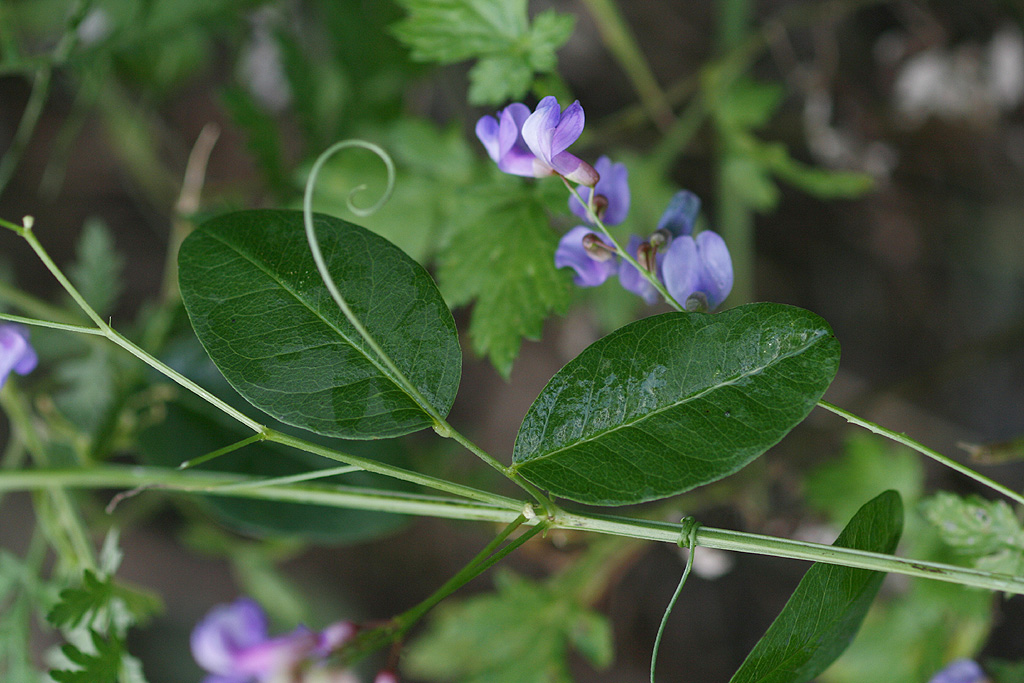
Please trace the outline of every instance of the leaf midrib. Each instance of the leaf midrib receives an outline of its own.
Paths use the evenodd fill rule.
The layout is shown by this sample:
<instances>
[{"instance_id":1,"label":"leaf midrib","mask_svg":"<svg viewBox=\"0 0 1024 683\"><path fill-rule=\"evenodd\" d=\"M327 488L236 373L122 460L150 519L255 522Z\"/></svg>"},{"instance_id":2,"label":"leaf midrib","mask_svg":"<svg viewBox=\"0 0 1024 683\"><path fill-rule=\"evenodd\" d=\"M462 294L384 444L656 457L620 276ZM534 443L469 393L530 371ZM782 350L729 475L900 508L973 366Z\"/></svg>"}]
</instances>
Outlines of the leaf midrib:
<instances>
[{"instance_id":1,"label":"leaf midrib","mask_svg":"<svg viewBox=\"0 0 1024 683\"><path fill-rule=\"evenodd\" d=\"M410 398L421 411L422 407L403 385L395 379L379 359L368 353L362 346L357 344L344 332L305 302L293 289L285 284L273 271L268 269L260 262L221 235L209 229L203 231L211 237L234 251L259 270L264 273L310 312L314 317L319 319L329 328L334 331L350 346L355 349L395 386L401 390L403 394Z\"/></svg>"},{"instance_id":2,"label":"leaf midrib","mask_svg":"<svg viewBox=\"0 0 1024 683\"><path fill-rule=\"evenodd\" d=\"M522 466L544 460L563 452L568 451L590 442L595 441L624 428L635 426L650 418L668 410L687 404L723 387L731 386L746 378L758 375L773 365L805 352L824 338L828 338L828 332L824 330L817 330L813 338L805 345L786 354L775 356L772 360L761 367L751 371L743 373L727 381L722 382L685 397L681 400L666 405L650 412L635 420L621 423L611 428L600 431L591 436L547 452L513 463L512 468L516 471Z\"/></svg>"}]
</instances>

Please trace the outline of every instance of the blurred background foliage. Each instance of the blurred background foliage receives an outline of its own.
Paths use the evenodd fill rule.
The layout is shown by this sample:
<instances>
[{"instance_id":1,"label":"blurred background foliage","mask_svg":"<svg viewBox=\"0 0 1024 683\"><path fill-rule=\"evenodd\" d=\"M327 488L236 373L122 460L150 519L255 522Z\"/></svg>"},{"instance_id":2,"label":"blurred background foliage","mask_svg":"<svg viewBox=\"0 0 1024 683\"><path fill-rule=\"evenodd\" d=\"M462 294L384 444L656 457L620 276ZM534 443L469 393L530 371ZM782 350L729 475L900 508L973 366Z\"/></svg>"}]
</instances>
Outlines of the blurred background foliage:
<instances>
[{"instance_id":1,"label":"blurred background foliage","mask_svg":"<svg viewBox=\"0 0 1024 683\"><path fill-rule=\"evenodd\" d=\"M172 251L193 224L224 209L297 205L311 159L337 138L361 137L386 147L399 167L395 195L380 213L361 220L344 206L353 187L367 185L354 202L368 206L383 188L384 170L374 156L353 150L330 161L317 186L316 208L377 230L431 270L456 314L468 359L452 420L494 454L509 454L519 419L551 374L596 338L635 317L657 312L613 285L581 292L551 262L558 236L573 225L560 184L524 181L497 173L472 134L473 123L513 99L581 99L589 123L574 152L592 161L601 153L628 164L634 205L621 234L650 232L675 188L690 188L704 199L703 221L727 237L739 275L729 306L756 299L806 306L829 320L845 348L841 372L827 399L971 462L1016 490L1024 486L1024 168L1024 5L1014 0L767 1L441 0L3 0L0 20L0 216L35 215L38 236L97 310L135 340L230 401L233 393L198 351L176 296ZM419 600L473 555L488 531L475 526L229 501L201 501L146 492L103 512L112 495L7 496L0 511L0 673L25 681L57 637L32 635L69 580L110 602L49 623L72 643L136 584L164 596L165 610L131 631L127 645L152 683L199 678L187 654L187 632L209 606L245 591L260 599L281 625L389 617ZM468 587L480 594L447 604L408 651L407 679L430 681L642 681L660 615L682 567L676 552L625 542L599 542L559 531L522 549L504 574ZM899 488L909 513L903 552L926 559L1020 569L1021 553L1012 511L980 499L935 497L935 489L981 494L963 481L871 438L851 436L831 417L816 416L736 478L633 513L671 520L692 513L708 524L829 541L861 503L887 488ZM8 439L3 464L177 463L239 436L112 347L94 340L35 329L32 337L46 368L5 398L5 413L34 415L42 448ZM891 579L854 645L821 680L919 682L953 657L980 655L998 681L1018 680L1024 613L1020 601L932 582ZM726 680L777 613L805 568L792 562L698 551L696 569L667 632L658 669L669 680ZM0 305L11 312L73 323L82 320L22 242L0 233ZM427 438L360 445L371 455L479 486L496 486L489 471ZM209 466L277 476L324 465L284 453L249 451ZM127 581L125 589L81 573L82 541L114 525L122 529L123 560L112 541L90 563ZM997 526L953 532L949 522L981 517ZM1016 538L967 552L963 537ZM59 521L69 508L82 520L79 539ZM157 610L152 601L128 600L140 610L133 624ZM526 613L536 615L536 631L521 630Z\"/></svg>"}]
</instances>

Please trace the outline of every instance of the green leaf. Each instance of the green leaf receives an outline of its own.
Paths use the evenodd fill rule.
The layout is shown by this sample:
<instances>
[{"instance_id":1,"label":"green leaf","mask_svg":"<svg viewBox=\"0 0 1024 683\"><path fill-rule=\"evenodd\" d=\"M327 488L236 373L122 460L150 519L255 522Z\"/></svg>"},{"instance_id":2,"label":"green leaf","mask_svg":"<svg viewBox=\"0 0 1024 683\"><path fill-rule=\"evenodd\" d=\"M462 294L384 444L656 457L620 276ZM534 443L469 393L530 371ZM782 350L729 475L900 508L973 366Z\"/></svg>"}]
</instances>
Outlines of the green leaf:
<instances>
[{"instance_id":1,"label":"green leaf","mask_svg":"<svg viewBox=\"0 0 1024 683\"><path fill-rule=\"evenodd\" d=\"M96 311L102 317L111 311L123 287L121 278L124 264L123 258L115 249L113 239L106 225L100 219L89 219L85 223L76 248L76 262L69 268L68 275L82 296Z\"/></svg>"},{"instance_id":2,"label":"green leaf","mask_svg":"<svg viewBox=\"0 0 1024 683\"><path fill-rule=\"evenodd\" d=\"M936 527L942 540L960 554L971 557L975 566L980 569L1013 575L1018 575L1024 568L1024 530L1010 506L1002 500L987 500L977 496L962 497L946 492L941 492L921 503L921 509L926 518Z\"/></svg>"},{"instance_id":3,"label":"green leaf","mask_svg":"<svg viewBox=\"0 0 1024 683\"><path fill-rule=\"evenodd\" d=\"M60 602L53 607L47 615L47 621L57 628L70 629L92 621L102 612L108 609L115 600L121 601L130 616L132 623L140 623L162 610L162 603L157 595L118 583L113 577L100 578L89 569L83 571L82 585L65 589L60 592Z\"/></svg>"},{"instance_id":4,"label":"green leaf","mask_svg":"<svg viewBox=\"0 0 1024 683\"><path fill-rule=\"evenodd\" d=\"M549 73L553 71L557 61L555 53L571 36L575 18L549 10L538 14L531 26L527 13L527 0L397 0L408 12L407 18L393 25L393 34L410 49L413 60L446 64L472 59L481 59L470 73L470 102L474 104L499 104L505 100L522 98L531 86L534 72Z\"/></svg>"},{"instance_id":5,"label":"green leaf","mask_svg":"<svg viewBox=\"0 0 1024 683\"><path fill-rule=\"evenodd\" d=\"M183 242L178 260L182 297L199 340L228 381L247 401L283 422L325 435L361 439L397 436L433 425L429 409L446 416L454 400L461 371L461 353L452 316L427 272L392 244L363 228L322 214L315 217L319 242L329 270L353 312L402 374L394 374L340 311L318 275L305 238L301 212L265 210L231 213L204 223ZM403 380L402 375L415 388L416 396Z\"/></svg>"},{"instance_id":6,"label":"green leaf","mask_svg":"<svg viewBox=\"0 0 1024 683\"><path fill-rule=\"evenodd\" d=\"M310 542L336 544L361 542L393 532L405 523L405 516L372 511L211 495L197 497L197 501L224 526L248 536L301 539ZM138 439L139 454L146 464L174 468L184 460L208 453L250 436L250 430L218 411L211 411L206 402L186 392L167 404L165 419L142 432ZM197 469L262 477L289 476L337 466L338 462L269 442L258 442L198 465ZM240 408L246 403L230 386L209 358L193 335L189 334L169 345L163 361L231 405ZM345 452L408 468L407 454L401 440L344 441L313 435L311 441ZM360 471L316 480L314 484L341 484L386 490L413 491L413 485L390 478ZM296 432L295 428L273 421L267 426L285 432Z\"/></svg>"},{"instance_id":7,"label":"green leaf","mask_svg":"<svg viewBox=\"0 0 1024 683\"><path fill-rule=\"evenodd\" d=\"M581 651L597 666L603 666L611 660L610 628L605 617L576 604L570 595L507 573L502 573L496 578L497 592L443 605L438 608L428 631L407 649L405 666L412 675L430 680L457 681L464 683L571 683L567 662L569 643L582 645Z\"/></svg>"},{"instance_id":8,"label":"green leaf","mask_svg":"<svg viewBox=\"0 0 1024 683\"><path fill-rule=\"evenodd\" d=\"M880 572L816 563L805 575L780 614L731 679L729 683L805 683L821 673L841 654L853 639L885 576ZM893 553L902 533L903 511L899 493L886 491L863 506L839 536L834 545L882 553Z\"/></svg>"},{"instance_id":9,"label":"green leaf","mask_svg":"<svg viewBox=\"0 0 1024 683\"><path fill-rule=\"evenodd\" d=\"M513 470L557 496L589 504L618 505L637 503L681 493L732 474L766 451L810 412L833 378L839 364L839 346L826 321L808 311L779 304L749 304L718 314L670 313L639 320L594 343L555 375L532 405L520 427L513 453Z\"/></svg>"},{"instance_id":10,"label":"green leaf","mask_svg":"<svg viewBox=\"0 0 1024 683\"><path fill-rule=\"evenodd\" d=\"M95 573L87 569L83 574L83 580L81 586L66 589L60 592L60 602L50 610L46 619L57 628L72 628L78 625L90 615L104 608L109 602L114 594L112 581L106 580L100 580Z\"/></svg>"},{"instance_id":11,"label":"green leaf","mask_svg":"<svg viewBox=\"0 0 1024 683\"><path fill-rule=\"evenodd\" d=\"M572 294L570 274L553 267L558 238L548 227L543 200L536 193L523 191L518 183L510 187L504 180L470 189L460 223L440 257L438 279L445 298L455 307L476 300L470 322L469 331L474 351L489 358L496 369L507 379L523 338L539 339L544 321L552 312L562 313L567 310Z\"/></svg>"},{"instance_id":12,"label":"green leaf","mask_svg":"<svg viewBox=\"0 0 1024 683\"><path fill-rule=\"evenodd\" d=\"M125 654L122 641L115 636L104 637L94 630L90 630L94 653L85 652L71 644L62 645L61 651L73 663L81 667L79 670L56 670L49 672L53 679L59 683L117 683L122 661Z\"/></svg>"}]
</instances>

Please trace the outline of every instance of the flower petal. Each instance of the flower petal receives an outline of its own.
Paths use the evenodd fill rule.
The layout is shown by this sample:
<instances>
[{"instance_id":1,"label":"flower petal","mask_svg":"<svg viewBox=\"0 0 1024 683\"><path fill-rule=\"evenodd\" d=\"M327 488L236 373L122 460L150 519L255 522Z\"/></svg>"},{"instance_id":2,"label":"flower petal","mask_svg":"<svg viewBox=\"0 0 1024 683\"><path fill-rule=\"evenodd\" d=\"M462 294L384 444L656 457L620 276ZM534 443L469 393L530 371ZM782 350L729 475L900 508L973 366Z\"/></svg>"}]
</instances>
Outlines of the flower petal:
<instances>
[{"instance_id":1,"label":"flower petal","mask_svg":"<svg viewBox=\"0 0 1024 683\"><path fill-rule=\"evenodd\" d=\"M657 229L669 231L674 236L692 235L695 221L700 210L701 202L699 198L691 192L684 190L676 193L673 197L658 223Z\"/></svg>"},{"instance_id":2,"label":"flower petal","mask_svg":"<svg viewBox=\"0 0 1024 683\"><path fill-rule=\"evenodd\" d=\"M557 155L578 139L584 129L585 117L582 107L577 100L562 113L552 135L551 148L552 155Z\"/></svg>"},{"instance_id":3,"label":"flower petal","mask_svg":"<svg viewBox=\"0 0 1024 683\"><path fill-rule=\"evenodd\" d=\"M928 683L983 683L988 680L979 665L972 660L966 659L960 659L952 662L936 674Z\"/></svg>"},{"instance_id":4,"label":"flower petal","mask_svg":"<svg viewBox=\"0 0 1024 683\"><path fill-rule=\"evenodd\" d=\"M689 236L682 236L674 239L666 250L662 270L663 279L666 287L674 299L684 307L688 298L697 290L700 283L700 264L695 240Z\"/></svg>"},{"instance_id":5,"label":"flower petal","mask_svg":"<svg viewBox=\"0 0 1024 683\"><path fill-rule=\"evenodd\" d=\"M706 230L698 234L695 241L700 265L700 272L697 290L705 293L707 297L709 308L714 309L725 300L732 288L734 280L734 276L730 253L722 237L716 232Z\"/></svg>"},{"instance_id":6,"label":"flower petal","mask_svg":"<svg viewBox=\"0 0 1024 683\"><path fill-rule=\"evenodd\" d=\"M552 140L555 129L560 119L560 108L555 96L547 96L540 101L535 110L525 121L522 126L522 136L530 150L542 161L550 166L554 153L552 149Z\"/></svg>"},{"instance_id":7,"label":"flower petal","mask_svg":"<svg viewBox=\"0 0 1024 683\"><path fill-rule=\"evenodd\" d=\"M567 152L560 152L549 162L554 171L573 182L592 187L599 181L599 176L592 166L571 154Z\"/></svg>"},{"instance_id":8,"label":"flower petal","mask_svg":"<svg viewBox=\"0 0 1024 683\"><path fill-rule=\"evenodd\" d=\"M587 251L583 244L584 237L589 234L597 234L585 226L577 226L564 235L560 241L556 251L554 260L556 268L571 267L577 272L574 281L576 285L584 287L591 287L600 285L617 270L617 262L615 258L602 261L593 258Z\"/></svg>"},{"instance_id":9,"label":"flower petal","mask_svg":"<svg viewBox=\"0 0 1024 683\"><path fill-rule=\"evenodd\" d=\"M256 602L247 598L241 598L230 604L217 606L196 626L191 635L190 643L193 656L198 664L207 671L224 676L238 675L237 660L240 653L267 640L267 623L265 614Z\"/></svg>"},{"instance_id":10,"label":"flower petal","mask_svg":"<svg viewBox=\"0 0 1024 683\"><path fill-rule=\"evenodd\" d=\"M500 125L498 120L489 115L485 115L478 120L475 129L476 134L478 138L484 146L488 154L494 162L499 162L500 158L500 152L499 133Z\"/></svg>"},{"instance_id":11,"label":"flower petal","mask_svg":"<svg viewBox=\"0 0 1024 683\"><path fill-rule=\"evenodd\" d=\"M7 377L12 370L21 375L25 375L34 370L38 362L38 357L28 340L28 331L22 326L18 324L5 324L0 326L0 388L5 382Z\"/></svg>"}]
</instances>

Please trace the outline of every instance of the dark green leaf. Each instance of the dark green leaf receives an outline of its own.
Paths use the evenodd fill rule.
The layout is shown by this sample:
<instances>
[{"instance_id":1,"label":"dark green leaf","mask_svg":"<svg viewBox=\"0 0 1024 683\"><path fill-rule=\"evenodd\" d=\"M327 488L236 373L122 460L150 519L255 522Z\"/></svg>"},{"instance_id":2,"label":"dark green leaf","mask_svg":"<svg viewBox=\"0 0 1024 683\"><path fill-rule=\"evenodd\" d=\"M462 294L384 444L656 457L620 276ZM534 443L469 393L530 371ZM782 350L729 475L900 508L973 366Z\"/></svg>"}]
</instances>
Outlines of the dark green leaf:
<instances>
[{"instance_id":1,"label":"dark green leaf","mask_svg":"<svg viewBox=\"0 0 1024 683\"><path fill-rule=\"evenodd\" d=\"M397 436L433 425L428 412L350 324L329 295L316 270L304 234L300 211L245 211L221 216L203 224L185 240L180 251L179 267L182 296L198 338L233 388L254 405L282 421L324 435L361 439ZM445 416L455 398L461 369L461 355L453 319L432 280L423 268L387 241L361 227L320 214L315 218L318 237L328 268L356 317L433 410Z\"/></svg>"},{"instance_id":2,"label":"dark green leaf","mask_svg":"<svg viewBox=\"0 0 1024 683\"><path fill-rule=\"evenodd\" d=\"M780 614L731 679L729 683L805 683L821 673L844 651L854 637L884 578L884 573L826 564L816 563L805 575ZM886 491L863 506L839 536L834 545L882 553L893 553L902 534L903 510L899 495L894 491Z\"/></svg>"},{"instance_id":3,"label":"dark green leaf","mask_svg":"<svg viewBox=\"0 0 1024 683\"><path fill-rule=\"evenodd\" d=\"M518 433L513 455L513 468L530 481L561 497L592 504L615 505L637 503L677 494L732 474L766 451L807 415L830 383L838 367L839 345L826 322L812 313L795 307L768 303L746 305L718 314L670 313L639 320L594 343L555 375L532 405Z\"/></svg>"},{"instance_id":4,"label":"dark green leaf","mask_svg":"<svg viewBox=\"0 0 1024 683\"><path fill-rule=\"evenodd\" d=\"M457 680L461 683L571 683L567 662L569 644L582 645L586 655L596 666L606 665L611 659L610 627L604 617L576 604L572 595L503 572L497 579L497 592L439 606L428 631L407 649L406 667L413 675L431 680L450 681Z\"/></svg>"},{"instance_id":5,"label":"dark green leaf","mask_svg":"<svg viewBox=\"0 0 1024 683\"><path fill-rule=\"evenodd\" d=\"M488 356L496 369L507 378L518 354L522 338L536 339L540 337L543 322L551 312L565 312L571 299L570 275L554 268L554 254L559 237L549 229L542 199L535 193L523 190L520 183L508 183L503 179L495 183L481 185L468 192L459 226L441 255L438 279L446 299L455 307L476 300L469 329L474 350L479 354Z\"/></svg>"},{"instance_id":6,"label":"dark green leaf","mask_svg":"<svg viewBox=\"0 0 1024 683\"><path fill-rule=\"evenodd\" d=\"M60 649L70 661L82 668L78 670L56 670L49 673L57 683L117 683L119 673L124 655L123 643L115 636L104 637L95 631L89 630L96 653L87 653L70 644L66 644Z\"/></svg>"}]
</instances>

